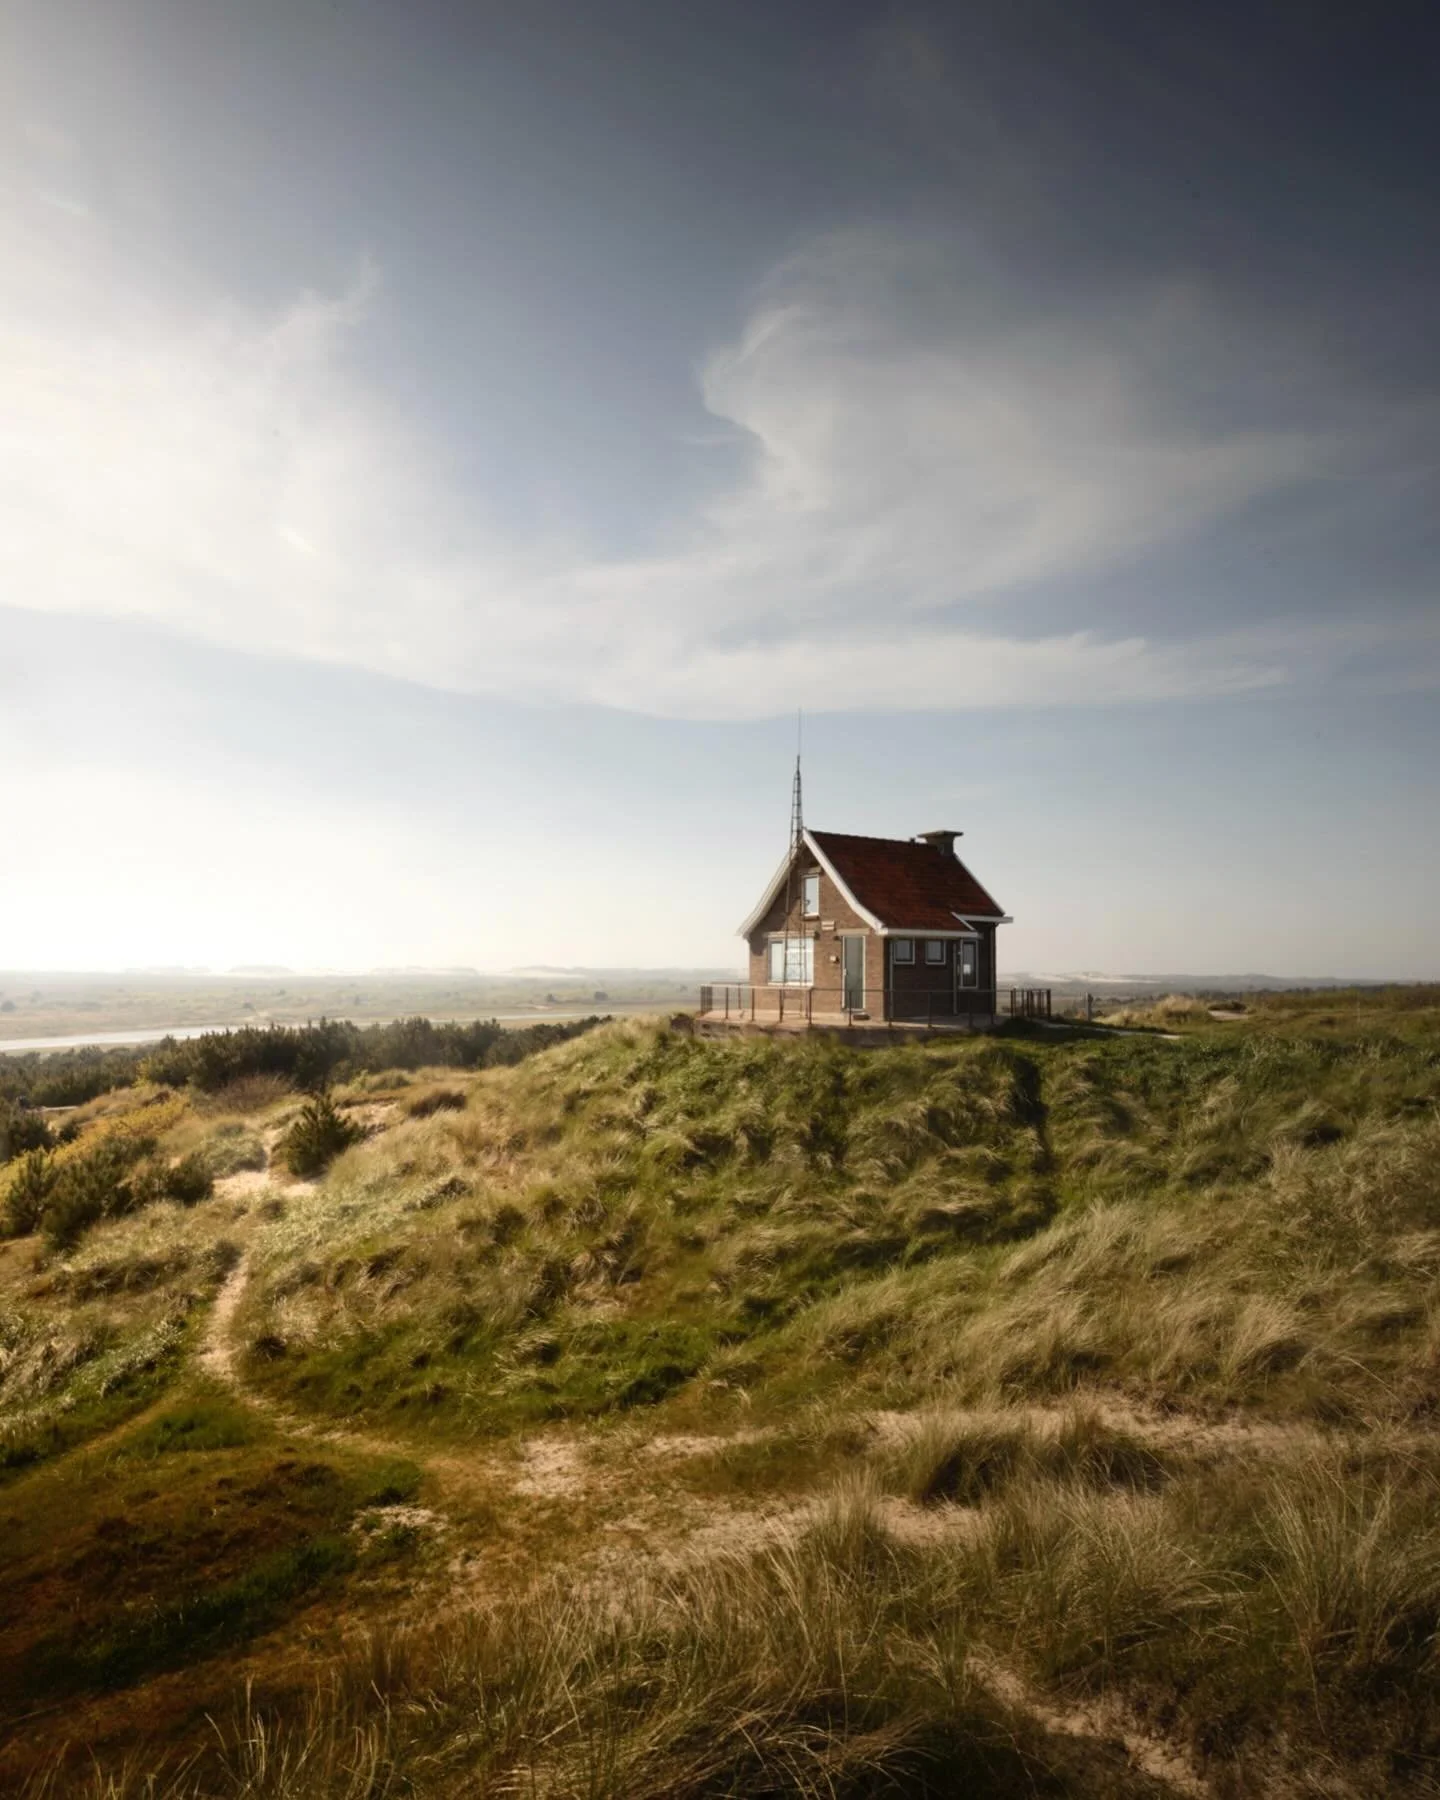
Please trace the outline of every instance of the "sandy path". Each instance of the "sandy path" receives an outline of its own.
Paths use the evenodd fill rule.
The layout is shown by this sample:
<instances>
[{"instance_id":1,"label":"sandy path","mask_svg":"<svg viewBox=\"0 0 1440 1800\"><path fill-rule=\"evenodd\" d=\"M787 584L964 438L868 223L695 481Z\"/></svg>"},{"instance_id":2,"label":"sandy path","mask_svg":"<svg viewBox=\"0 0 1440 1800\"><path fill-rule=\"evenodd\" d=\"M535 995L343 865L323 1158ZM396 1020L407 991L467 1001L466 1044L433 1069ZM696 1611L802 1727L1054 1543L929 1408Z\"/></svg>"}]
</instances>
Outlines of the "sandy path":
<instances>
[{"instance_id":1,"label":"sandy path","mask_svg":"<svg viewBox=\"0 0 1440 1800\"><path fill-rule=\"evenodd\" d=\"M231 1324L248 1282L248 1256L242 1254L226 1277L214 1299L197 1358L198 1364L203 1372L231 1388L239 1388Z\"/></svg>"},{"instance_id":2,"label":"sandy path","mask_svg":"<svg viewBox=\"0 0 1440 1800\"><path fill-rule=\"evenodd\" d=\"M675 1573L717 1556L743 1554L800 1534L821 1514L823 1497L740 1506L667 1489L665 1469L734 1441L724 1436L657 1434L635 1446L649 1466L643 1492L636 1492L634 1461L596 1466L583 1443L557 1433L541 1434L502 1449L439 1450L298 1415L247 1384L240 1373L235 1323L251 1275L248 1255L232 1269L216 1295L199 1352L199 1367L292 1436L418 1462L437 1486L439 1511L415 1509L413 1522L453 1536L455 1548L439 1574L443 1598L427 1582L420 1598L430 1612L461 1610L527 1577L511 1557L492 1558L483 1539L466 1544L465 1522L478 1502L558 1503L579 1509L567 1544L578 1582L602 1584L644 1562ZM1047 1432L1079 1411L1089 1411L1108 1427L1152 1443L1219 1457L1334 1441L1335 1435L1313 1427L1151 1412L1116 1399L1081 1396L1048 1404L865 1414L879 1442L899 1445L937 1416L958 1426L1022 1424ZM974 1678L1003 1704L1053 1734L1123 1748L1134 1770L1188 1800L1211 1793L1182 1746L1146 1732L1113 1698L1091 1702L1049 1697L987 1651L969 1656ZM979 1528L980 1513L960 1506L921 1507L892 1495L878 1498L879 1518L895 1540L917 1546L945 1541L961 1544Z\"/></svg>"},{"instance_id":3,"label":"sandy path","mask_svg":"<svg viewBox=\"0 0 1440 1800\"><path fill-rule=\"evenodd\" d=\"M966 1666L983 1687L1013 1711L1023 1713L1048 1732L1093 1743L1122 1744L1133 1769L1175 1793L1202 1800L1213 1790L1196 1772L1181 1747L1142 1731L1118 1707L1104 1703L1057 1702L1035 1690L1011 1669L983 1653L971 1651Z\"/></svg>"}]
</instances>

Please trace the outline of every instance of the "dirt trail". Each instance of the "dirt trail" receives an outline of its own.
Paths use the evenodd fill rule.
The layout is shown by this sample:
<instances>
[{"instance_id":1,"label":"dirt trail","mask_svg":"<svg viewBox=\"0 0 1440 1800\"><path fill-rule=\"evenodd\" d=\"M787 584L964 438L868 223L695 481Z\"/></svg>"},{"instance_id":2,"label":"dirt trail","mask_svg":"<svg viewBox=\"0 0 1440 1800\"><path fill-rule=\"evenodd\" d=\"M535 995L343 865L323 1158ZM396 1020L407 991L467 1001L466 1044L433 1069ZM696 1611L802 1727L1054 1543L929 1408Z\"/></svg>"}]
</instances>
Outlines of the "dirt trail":
<instances>
[{"instance_id":1,"label":"dirt trail","mask_svg":"<svg viewBox=\"0 0 1440 1800\"><path fill-rule=\"evenodd\" d=\"M510 1444L443 1448L298 1413L245 1381L240 1369L235 1320L251 1277L248 1253L231 1270L215 1297L198 1354L198 1366L288 1435L380 1457L400 1457L419 1464L433 1480L442 1506L460 1520L501 1500L583 1507L603 1532L647 1537L656 1564L673 1567L725 1548L756 1547L806 1523L819 1505L815 1498L744 1505L688 1492L670 1475L676 1464L766 1434L752 1430L723 1435L655 1433L634 1446L651 1470L637 1493L633 1462L593 1458L574 1436L545 1432ZM993 1407L874 1410L862 1415L880 1445L901 1446L934 1419L959 1429L1024 1425L1043 1433L1059 1429L1078 1412L1091 1414L1108 1429L1193 1456L1216 1458L1310 1448L1334 1442L1336 1434L1317 1426L1157 1412L1117 1398L1081 1395L1070 1399ZM968 1508L924 1507L891 1495L878 1500L885 1524L896 1538L915 1544L962 1538L975 1530L977 1520ZM1432 1443L1433 1433L1408 1434Z\"/></svg>"},{"instance_id":2,"label":"dirt trail","mask_svg":"<svg viewBox=\"0 0 1440 1800\"><path fill-rule=\"evenodd\" d=\"M573 1437L544 1433L500 1449L439 1450L298 1415L243 1381L234 1326L251 1274L248 1254L236 1262L216 1296L199 1353L199 1368L291 1435L382 1456L402 1456L423 1466L438 1491L436 1513L422 1508L414 1514L454 1546L437 1575L443 1598L426 1582L423 1604L447 1610L466 1607L527 1575L525 1556L500 1555L464 1527L498 1502L556 1504L577 1509L568 1541L578 1580L600 1584L646 1560L658 1570L676 1571L794 1537L816 1519L825 1504L821 1496L744 1506L681 1492L664 1478L676 1464L731 1443L730 1437L658 1433L635 1447L651 1466L644 1493L636 1493L633 1460L596 1462ZM1044 1432L1087 1409L1109 1428L1155 1443L1217 1457L1334 1441L1317 1427L1152 1412L1116 1398L1080 1396L1067 1401L1014 1406L865 1414L880 1443L901 1444L937 1414L959 1426L1025 1423ZM1112 1700L1089 1702L1049 1697L987 1652L972 1652L969 1663L976 1680L1006 1706L1056 1735L1122 1747L1135 1771L1188 1800L1211 1793L1182 1747L1146 1732ZM980 1513L962 1506L922 1507L890 1495L878 1499L880 1518L893 1537L909 1544L962 1543L980 1528Z\"/></svg>"},{"instance_id":3,"label":"dirt trail","mask_svg":"<svg viewBox=\"0 0 1440 1800\"><path fill-rule=\"evenodd\" d=\"M235 1349L231 1332L232 1322L248 1280L248 1256L242 1254L226 1277L214 1299L197 1359L202 1371L229 1387L238 1389L239 1383L235 1367ZM245 1398L253 1403L253 1398L247 1391Z\"/></svg>"},{"instance_id":4,"label":"dirt trail","mask_svg":"<svg viewBox=\"0 0 1440 1800\"><path fill-rule=\"evenodd\" d=\"M216 1295L197 1356L200 1371L226 1386L249 1407L279 1427L285 1434L312 1442L344 1446L377 1457L402 1457L439 1469L452 1469L453 1459L438 1456L429 1459L411 1443L354 1429L337 1422L320 1422L295 1412L243 1380L238 1366L239 1352L233 1324L249 1282L250 1269L248 1252L235 1264Z\"/></svg>"},{"instance_id":5,"label":"dirt trail","mask_svg":"<svg viewBox=\"0 0 1440 1800\"><path fill-rule=\"evenodd\" d=\"M1142 1731L1118 1709L1105 1703L1057 1702L1031 1688L1016 1672L982 1653L970 1652L966 1665L982 1686L1013 1711L1025 1714L1050 1733L1096 1743L1121 1743L1134 1769L1157 1783L1194 1800L1205 1800L1213 1790L1196 1772L1181 1747Z\"/></svg>"}]
</instances>

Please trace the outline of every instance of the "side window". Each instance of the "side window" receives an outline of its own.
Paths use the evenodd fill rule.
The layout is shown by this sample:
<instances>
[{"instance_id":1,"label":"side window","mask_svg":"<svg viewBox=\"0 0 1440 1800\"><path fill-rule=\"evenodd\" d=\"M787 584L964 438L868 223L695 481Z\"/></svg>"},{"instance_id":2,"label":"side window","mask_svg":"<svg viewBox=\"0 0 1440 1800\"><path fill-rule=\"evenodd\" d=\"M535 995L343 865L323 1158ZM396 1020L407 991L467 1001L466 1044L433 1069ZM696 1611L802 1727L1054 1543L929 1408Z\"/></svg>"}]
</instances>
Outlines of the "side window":
<instances>
[{"instance_id":1,"label":"side window","mask_svg":"<svg viewBox=\"0 0 1440 1800\"><path fill-rule=\"evenodd\" d=\"M803 902L802 909L804 917L815 917L819 915L820 907L820 877L817 871L805 875L803 885Z\"/></svg>"},{"instance_id":2,"label":"side window","mask_svg":"<svg viewBox=\"0 0 1440 1800\"><path fill-rule=\"evenodd\" d=\"M930 965L942 965L945 960L945 945L944 940L931 939L925 941L925 962Z\"/></svg>"},{"instance_id":3,"label":"side window","mask_svg":"<svg viewBox=\"0 0 1440 1800\"><path fill-rule=\"evenodd\" d=\"M812 986L814 979L814 938L791 938L787 941L783 939L771 940L768 947L769 982L773 985L800 986Z\"/></svg>"},{"instance_id":4,"label":"side window","mask_svg":"<svg viewBox=\"0 0 1440 1800\"><path fill-rule=\"evenodd\" d=\"M907 938L897 938L892 941L892 961L897 964L910 964L914 962L914 940Z\"/></svg>"},{"instance_id":5,"label":"side window","mask_svg":"<svg viewBox=\"0 0 1440 1800\"><path fill-rule=\"evenodd\" d=\"M960 942L960 981L962 986L973 987L978 986L978 944L972 940L965 940Z\"/></svg>"}]
</instances>

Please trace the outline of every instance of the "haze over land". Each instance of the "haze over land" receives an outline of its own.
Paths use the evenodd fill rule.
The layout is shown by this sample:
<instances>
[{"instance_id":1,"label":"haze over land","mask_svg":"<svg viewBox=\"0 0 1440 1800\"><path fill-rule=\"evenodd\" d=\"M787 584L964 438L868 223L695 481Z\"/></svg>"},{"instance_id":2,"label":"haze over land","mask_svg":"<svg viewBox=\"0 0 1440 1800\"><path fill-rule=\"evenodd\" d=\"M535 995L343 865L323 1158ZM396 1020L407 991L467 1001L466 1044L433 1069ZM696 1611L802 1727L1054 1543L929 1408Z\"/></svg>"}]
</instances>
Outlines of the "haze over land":
<instances>
[{"instance_id":1,"label":"haze over land","mask_svg":"<svg viewBox=\"0 0 1440 1800\"><path fill-rule=\"evenodd\" d=\"M348 974L283 970L233 973L132 971L108 975L0 970L0 1049L153 1040L161 1035L267 1024L297 1025L327 1017L365 1023L417 1016L440 1020L501 1019L508 1022L593 1015L661 1014L695 1007L702 984L743 980L742 972L733 966L713 969L551 969L483 975L473 971L365 971ZM1294 985L1281 979L1257 974L1110 975L1093 972L1002 971L1001 1007L1008 987L1049 986L1062 1007L1093 991L1105 1006L1179 992L1236 995ZM1303 986L1343 986L1336 977L1313 977Z\"/></svg>"}]
</instances>

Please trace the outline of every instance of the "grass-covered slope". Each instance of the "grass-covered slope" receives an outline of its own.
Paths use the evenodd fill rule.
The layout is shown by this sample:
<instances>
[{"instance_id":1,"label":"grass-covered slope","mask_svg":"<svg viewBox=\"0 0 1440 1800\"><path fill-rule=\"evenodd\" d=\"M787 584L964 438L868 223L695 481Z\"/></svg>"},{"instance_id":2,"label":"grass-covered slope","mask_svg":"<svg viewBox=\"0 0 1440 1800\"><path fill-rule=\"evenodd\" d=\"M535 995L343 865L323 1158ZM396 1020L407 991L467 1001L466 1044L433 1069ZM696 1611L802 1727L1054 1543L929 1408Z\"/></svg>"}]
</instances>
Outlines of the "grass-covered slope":
<instances>
[{"instance_id":1,"label":"grass-covered slope","mask_svg":"<svg viewBox=\"0 0 1440 1800\"><path fill-rule=\"evenodd\" d=\"M867 1053L831 1041L715 1040L624 1024L484 1081L465 1108L413 1121L352 1152L267 1237L247 1326L252 1377L294 1402L474 1434L657 1403L711 1411L731 1400L781 1407L837 1388L895 1402L930 1392L1052 1394L1100 1380L1155 1399L1249 1403L1321 1417L1417 1415L1435 1401L1434 1276L1440 1257L1436 1052L1424 1045L1209 1034L1179 1040L986 1040Z\"/></svg>"},{"instance_id":2,"label":"grass-covered slope","mask_svg":"<svg viewBox=\"0 0 1440 1800\"><path fill-rule=\"evenodd\" d=\"M1024 1033L860 1052L834 1040L708 1039L654 1024L613 1024L511 1069L370 1077L335 1097L362 1140L309 1183L276 1166L301 1098L278 1087L110 1098L75 1116L74 1158L149 1106L156 1167L203 1157L217 1183L194 1205L156 1198L65 1243L32 1234L0 1248L0 1435L12 1462L0 1509L0 1789L170 1800L370 1800L370 1796L1091 1795L1432 1792L1440 1755L1440 1287L1440 1012L1434 997L1268 999L1238 1021L1170 1010L1151 1034Z\"/></svg>"}]
</instances>

